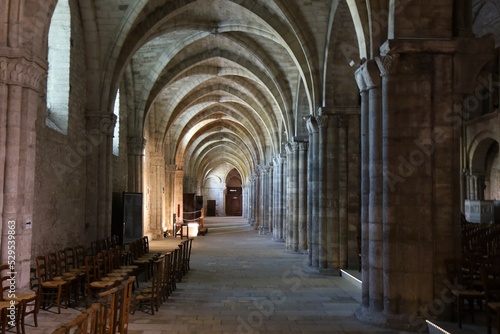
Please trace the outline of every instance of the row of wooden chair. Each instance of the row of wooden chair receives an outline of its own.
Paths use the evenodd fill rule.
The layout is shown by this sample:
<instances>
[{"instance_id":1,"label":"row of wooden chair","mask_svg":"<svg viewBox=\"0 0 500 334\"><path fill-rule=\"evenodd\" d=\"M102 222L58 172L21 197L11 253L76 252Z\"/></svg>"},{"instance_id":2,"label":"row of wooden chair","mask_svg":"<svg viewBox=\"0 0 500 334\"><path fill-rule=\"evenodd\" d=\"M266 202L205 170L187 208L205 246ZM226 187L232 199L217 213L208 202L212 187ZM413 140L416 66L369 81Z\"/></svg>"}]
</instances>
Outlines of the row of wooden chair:
<instances>
[{"instance_id":1,"label":"row of wooden chair","mask_svg":"<svg viewBox=\"0 0 500 334\"><path fill-rule=\"evenodd\" d=\"M193 239L181 240L177 248L167 252L162 253L157 257L155 257L152 266L150 284L143 288L138 290L132 303L132 313L143 306L146 311L154 315L155 311L158 311L161 304L168 299L170 295L177 287L177 283L181 282L182 278L189 270L189 265Z\"/></svg>"},{"instance_id":2,"label":"row of wooden chair","mask_svg":"<svg viewBox=\"0 0 500 334\"><path fill-rule=\"evenodd\" d=\"M85 310L74 319L58 327L52 334L68 334L72 333L87 334L108 334L115 333L126 334L128 330L130 307L135 277L131 276L119 285L98 294L99 299L97 303L93 303L90 307Z\"/></svg>"},{"instance_id":3,"label":"row of wooden chair","mask_svg":"<svg viewBox=\"0 0 500 334\"><path fill-rule=\"evenodd\" d=\"M2 264L0 267L0 286L1 290L0 299L0 333L4 334L6 330L12 327L15 327L17 333L26 333L25 326L25 318L32 314L34 318L34 326L37 326L37 316L39 304L37 295L35 292L31 291L26 292L16 291L15 284L16 275L15 268L8 264Z\"/></svg>"}]
</instances>

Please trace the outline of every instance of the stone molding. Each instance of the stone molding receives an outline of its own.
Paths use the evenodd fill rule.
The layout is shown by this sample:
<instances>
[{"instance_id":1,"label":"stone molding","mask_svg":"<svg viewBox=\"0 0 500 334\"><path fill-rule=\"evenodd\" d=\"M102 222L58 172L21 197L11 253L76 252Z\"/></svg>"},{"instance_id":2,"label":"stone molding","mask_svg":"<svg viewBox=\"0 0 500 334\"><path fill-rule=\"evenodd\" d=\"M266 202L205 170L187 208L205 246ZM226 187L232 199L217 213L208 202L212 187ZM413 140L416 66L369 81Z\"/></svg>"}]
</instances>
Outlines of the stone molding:
<instances>
[{"instance_id":1,"label":"stone molding","mask_svg":"<svg viewBox=\"0 0 500 334\"><path fill-rule=\"evenodd\" d=\"M47 76L47 69L36 62L27 59L23 57L18 57L0 56L0 81L10 85L17 85L35 90L36 91L40 91L42 80Z\"/></svg>"}]
</instances>

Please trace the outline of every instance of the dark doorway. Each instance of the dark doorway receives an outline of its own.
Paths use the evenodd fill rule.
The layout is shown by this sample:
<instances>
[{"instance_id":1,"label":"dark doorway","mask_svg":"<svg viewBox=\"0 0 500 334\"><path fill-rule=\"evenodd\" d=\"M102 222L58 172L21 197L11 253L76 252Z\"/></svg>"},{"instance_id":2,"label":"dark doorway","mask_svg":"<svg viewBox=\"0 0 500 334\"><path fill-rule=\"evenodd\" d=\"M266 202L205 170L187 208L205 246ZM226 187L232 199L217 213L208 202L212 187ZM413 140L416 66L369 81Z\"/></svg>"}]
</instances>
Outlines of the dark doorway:
<instances>
[{"instance_id":1,"label":"dark doorway","mask_svg":"<svg viewBox=\"0 0 500 334\"><path fill-rule=\"evenodd\" d=\"M206 216L215 217L216 215L216 201L214 200L207 200L207 209Z\"/></svg>"},{"instance_id":2,"label":"dark doorway","mask_svg":"<svg viewBox=\"0 0 500 334\"><path fill-rule=\"evenodd\" d=\"M227 189L226 200L226 212L227 216L241 216L242 214L242 195L241 197L242 188L240 187L228 187Z\"/></svg>"},{"instance_id":3,"label":"dark doorway","mask_svg":"<svg viewBox=\"0 0 500 334\"><path fill-rule=\"evenodd\" d=\"M226 216L242 216L242 187L241 174L235 169L231 170L226 179Z\"/></svg>"}]
</instances>

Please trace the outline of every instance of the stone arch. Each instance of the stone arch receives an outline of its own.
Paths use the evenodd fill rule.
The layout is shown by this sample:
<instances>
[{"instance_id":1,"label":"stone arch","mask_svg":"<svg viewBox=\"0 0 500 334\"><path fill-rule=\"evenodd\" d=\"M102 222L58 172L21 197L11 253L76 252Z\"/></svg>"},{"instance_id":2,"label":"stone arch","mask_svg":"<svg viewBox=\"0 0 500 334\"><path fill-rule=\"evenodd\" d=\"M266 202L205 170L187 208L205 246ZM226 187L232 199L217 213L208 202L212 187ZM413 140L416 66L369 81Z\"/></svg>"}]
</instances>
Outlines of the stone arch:
<instances>
[{"instance_id":1,"label":"stone arch","mask_svg":"<svg viewBox=\"0 0 500 334\"><path fill-rule=\"evenodd\" d=\"M499 193L497 188L499 185L495 180L494 174L498 174L494 164L499 162L498 156L499 142L494 133L487 131L483 131L477 135L475 139L471 143L468 152L469 165L466 183L467 192L466 197L473 200L480 200L489 199Z\"/></svg>"}]
</instances>

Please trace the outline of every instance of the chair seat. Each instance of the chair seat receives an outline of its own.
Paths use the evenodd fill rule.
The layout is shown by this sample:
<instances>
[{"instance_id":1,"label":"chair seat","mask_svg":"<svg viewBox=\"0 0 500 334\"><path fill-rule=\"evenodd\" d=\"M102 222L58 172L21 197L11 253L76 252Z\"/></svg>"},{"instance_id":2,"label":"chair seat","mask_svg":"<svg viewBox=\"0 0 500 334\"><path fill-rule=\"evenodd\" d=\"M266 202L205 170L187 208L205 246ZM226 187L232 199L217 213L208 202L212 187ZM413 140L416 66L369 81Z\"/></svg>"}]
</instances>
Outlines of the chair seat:
<instances>
[{"instance_id":1,"label":"chair seat","mask_svg":"<svg viewBox=\"0 0 500 334\"><path fill-rule=\"evenodd\" d=\"M500 311L500 302L490 302L489 301L488 306L490 309Z\"/></svg>"},{"instance_id":2,"label":"chair seat","mask_svg":"<svg viewBox=\"0 0 500 334\"><path fill-rule=\"evenodd\" d=\"M63 280L56 280L52 281L46 281L42 283L42 287L51 288L55 288L63 285L68 284L68 282Z\"/></svg>"},{"instance_id":3,"label":"chair seat","mask_svg":"<svg viewBox=\"0 0 500 334\"><path fill-rule=\"evenodd\" d=\"M37 297L36 293L28 293L24 294L16 294L14 298L12 298L6 297L5 300L8 301L13 300L17 301L26 300L33 300L37 298Z\"/></svg>"},{"instance_id":4,"label":"chair seat","mask_svg":"<svg viewBox=\"0 0 500 334\"><path fill-rule=\"evenodd\" d=\"M452 294L453 294L457 296L462 296L472 298L480 298L484 297L484 292L476 290L470 289L472 290L451 289Z\"/></svg>"},{"instance_id":5,"label":"chair seat","mask_svg":"<svg viewBox=\"0 0 500 334\"><path fill-rule=\"evenodd\" d=\"M106 281L102 280L100 281L95 281L90 283L90 286L94 288L102 289L110 287L114 285L115 283L115 281Z\"/></svg>"}]
</instances>

